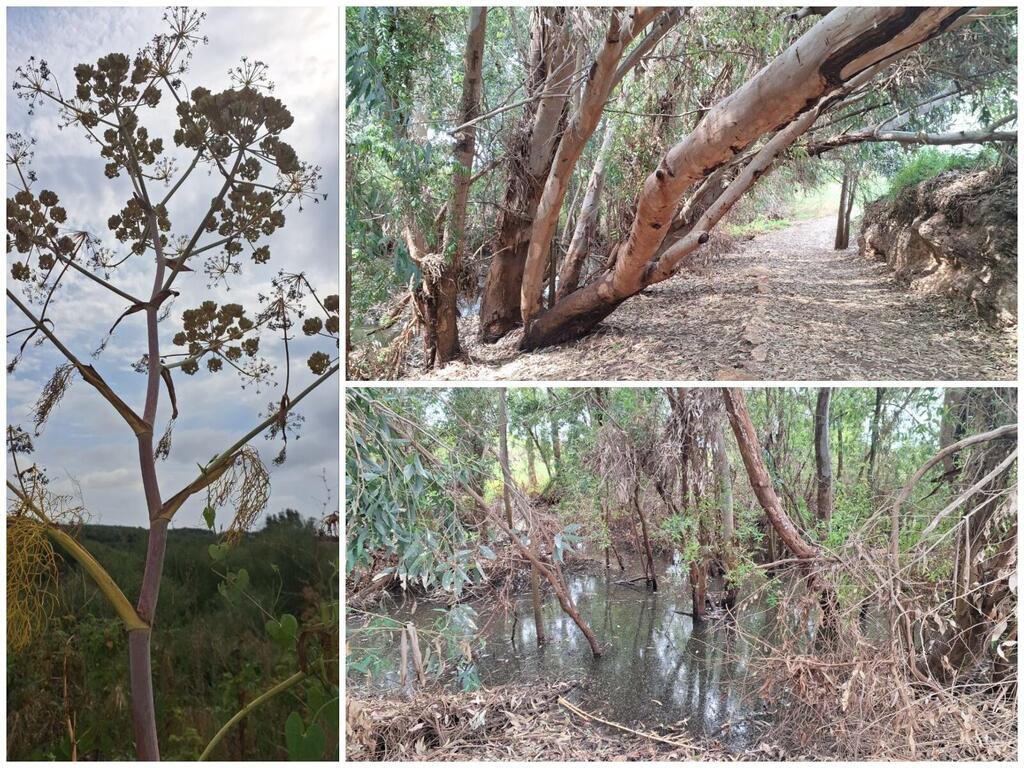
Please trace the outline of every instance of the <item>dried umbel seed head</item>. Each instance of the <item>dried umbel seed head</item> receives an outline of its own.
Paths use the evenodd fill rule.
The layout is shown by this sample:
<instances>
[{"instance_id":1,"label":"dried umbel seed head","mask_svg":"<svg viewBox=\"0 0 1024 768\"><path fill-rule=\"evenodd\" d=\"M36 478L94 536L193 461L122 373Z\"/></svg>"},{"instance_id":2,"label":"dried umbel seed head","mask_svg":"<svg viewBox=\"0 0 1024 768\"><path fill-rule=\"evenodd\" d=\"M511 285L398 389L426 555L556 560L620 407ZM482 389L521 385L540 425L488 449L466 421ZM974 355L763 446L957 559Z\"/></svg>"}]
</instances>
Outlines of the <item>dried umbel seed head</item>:
<instances>
[{"instance_id":1,"label":"dried umbel seed head","mask_svg":"<svg viewBox=\"0 0 1024 768\"><path fill-rule=\"evenodd\" d=\"M65 255L73 250L74 244L71 238L59 236L59 225L67 220L66 210L58 204L58 196L53 191L43 190L37 198L31 191L23 189L7 200L7 252L31 253L34 249L55 249ZM16 280L29 280L32 276L31 269L27 263L18 262L12 270L12 277ZM51 254L40 252L40 258L53 258Z\"/></svg>"},{"instance_id":2,"label":"dried umbel seed head","mask_svg":"<svg viewBox=\"0 0 1024 768\"><path fill-rule=\"evenodd\" d=\"M312 373L319 375L323 374L330 368L331 359L329 355L321 351L317 351L310 355L307 361L308 366Z\"/></svg>"},{"instance_id":3,"label":"dried umbel seed head","mask_svg":"<svg viewBox=\"0 0 1024 768\"><path fill-rule=\"evenodd\" d=\"M248 86L237 89L229 89L215 94L202 87L193 88L190 101L178 104L179 129L173 134L176 144L198 150L206 143L221 160L232 152L232 147L247 146L261 136L260 149L283 174L298 169L299 165L294 149L277 137L293 124L293 117L281 101Z\"/></svg>"},{"instance_id":4,"label":"dried umbel seed head","mask_svg":"<svg viewBox=\"0 0 1024 768\"><path fill-rule=\"evenodd\" d=\"M140 255L152 244L152 235L149 215L139 198L133 196L125 205L119 214L112 215L108 220L108 227L120 242L131 243L133 253ZM166 207L159 203L154 209L158 230L162 233L168 232L171 226ZM161 233L160 237L162 247L167 245L167 236Z\"/></svg>"},{"instance_id":5,"label":"dried umbel seed head","mask_svg":"<svg viewBox=\"0 0 1024 768\"><path fill-rule=\"evenodd\" d=\"M251 358L255 357L259 349L259 338L254 335L245 336L255 328L254 323L246 316L244 308L239 304L231 303L220 305L212 301L205 301L198 307L183 311L183 330L175 335L172 341L176 346L187 347L189 354L196 359L209 352L215 355L207 361L207 368L212 371L221 370L222 362L218 356L222 355L232 361L241 359L243 355ZM182 372L193 375L198 369L198 362L182 365ZM218 361L211 367L210 363L214 360Z\"/></svg>"}]
</instances>

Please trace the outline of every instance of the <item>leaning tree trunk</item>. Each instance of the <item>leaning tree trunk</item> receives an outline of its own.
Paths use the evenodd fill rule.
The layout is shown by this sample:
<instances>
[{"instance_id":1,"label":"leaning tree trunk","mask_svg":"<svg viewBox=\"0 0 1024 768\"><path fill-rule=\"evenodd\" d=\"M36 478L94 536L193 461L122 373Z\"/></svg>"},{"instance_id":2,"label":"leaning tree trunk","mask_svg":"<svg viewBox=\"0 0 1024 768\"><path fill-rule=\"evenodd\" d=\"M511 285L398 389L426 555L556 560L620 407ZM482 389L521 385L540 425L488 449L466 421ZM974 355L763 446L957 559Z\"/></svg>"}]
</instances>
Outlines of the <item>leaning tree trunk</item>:
<instances>
[{"instance_id":1,"label":"leaning tree trunk","mask_svg":"<svg viewBox=\"0 0 1024 768\"><path fill-rule=\"evenodd\" d=\"M615 135L616 121L607 119L601 145L587 184L586 192L569 247L558 275L556 302L577 289L583 267L596 232L601 193L603 189L606 164Z\"/></svg>"},{"instance_id":2,"label":"leaning tree trunk","mask_svg":"<svg viewBox=\"0 0 1024 768\"><path fill-rule=\"evenodd\" d=\"M493 521L506 534L513 545L549 583L562 609L576 625L584 635L591 649L593 656L598 657L602 655L603 649L592 629L579 612L568 590L551 565L541 560L540 555L524 543L517 533L508 526L505 520L496 515Z\"/></svg>"},{"instance_id":3,"label":"leaning tree trunk","mask_svg":"<svg viewBox=\"0 0 1024 768\"><path fill-rule=\"evenodd\" d=\"M664 10L656 24L622 61L620 57L635 35L659 13L658 9L637 8L624 17L615 12L604 44L595 60L568 131L568 89L574 74L575 55L571 52L564 9L540 8L531 18L532 36L527 105L515 145L508 191L498 219L498 233L483 295L480 313L480 336L484 342L494 342L522 323L522 298L529 295L527 315L539 304L547 253L566 188L580 154L598 122L608 95L682 16L683 9ZM523 287L527 263L531 265L527 289ZM544 93L534 114L535 97Z\"/></svg>"},{"instance_id":4,"label":"leaning tree trunk","mask_svg":"<svg viewBox=\"0 0 1024 768\"><path fill-rule=\"evenodd\" d=\"M580 106L561 138L546 181L531 232L521 290L521 312L524 325L541 310L540 302L544 269L548 261L548 251L558 220L564 198L577 163L590 137L596 128L616 79L617 66L625 48L638 31L648 24L659 11L653 8L635 8L631 17L623 22L617 9L613 10L603 46L598 53L587 77L587 83L580 101Z\"/></svg>"},{"instance_id":5,"label":"leaning tree trunk","mask_svg":"<svg viewBox=\"0 0 1024 768\"><path fill-rule=\"evenodd\" d=\"M750 416L743 391L737 388L722 388L727 412L752 488L770 523L779 536L793 554L800 559L814 559L819 553L817 548L804 540L801 534L785 511L775 491L763 459L763 453Z\"/></svg>"},{"instance_id":6,"label":"leaning tree trunk","mask_svg":"<svg viewBox=\"0 0 1024 768\"><path fill-rule=\"evenodd\" d=\"M523 308L529 322L520 347L527 351L576 338L588 332L626 299L672 273L682 257L709 239L709 230L691 232L693 242L676 246L672 257L653 262L684 193L766 135L798 125L800 130L777 145L753 178L769 170L777 155L810 127L817 112L827 107L854 84L860 85L891 62L944 31L970 8L866 8L840 7L830 13L742 87L712 107L691 134L668 151L653 174L647 178L638 200L635 218L626 242L621 245L610 273L565 297L549 310L533 314L534 303ZM719 218L708 221L713 227ZM811 120L801 120L810 112Z\"/></svg>"},{"instance_id":7,"label":"leaning tree trunk","mask_svg":"<svg viewBox=\"0 0 1024 768\"><path fill-rule=\"evenodd\" d=\"M465 229L466 213L475 153L476 125L473 121L478 116L482 86L482 65L485 37L487 8L470 8L467 39L464 60L463 88L460 112L460 127L457 133L454 152L453 193L446 220L447 224L441 254L450 255L441 270L434 296L434 362L437 367L443 367L460 353L457 321L459 282L465 248Z\"/></svg>"}]
</instances>

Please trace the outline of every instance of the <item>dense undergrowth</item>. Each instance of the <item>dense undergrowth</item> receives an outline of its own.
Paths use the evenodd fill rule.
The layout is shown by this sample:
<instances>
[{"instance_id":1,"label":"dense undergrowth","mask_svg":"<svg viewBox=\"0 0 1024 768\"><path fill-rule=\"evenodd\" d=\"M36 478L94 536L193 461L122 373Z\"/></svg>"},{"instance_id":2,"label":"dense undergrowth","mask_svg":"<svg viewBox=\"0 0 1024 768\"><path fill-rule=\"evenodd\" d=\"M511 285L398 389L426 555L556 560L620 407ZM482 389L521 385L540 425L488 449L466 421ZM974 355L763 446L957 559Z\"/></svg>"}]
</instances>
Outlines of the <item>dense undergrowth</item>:
<instances>
[{"instance_id":1,"label":"dense undergrowth","mask_svg":"<svg viewBox=\"0 0 1024 768\"><path fill-rule=\"evenodd\" d=\"M223 724L248 702L301 668L299 637L306 628L337 625L338 543L319 536L313 524L290 511L270 518L265 528L248 536L219 561L210 555L218 536L202 529L170 529L160 601L160 630L152 641L158 728L165 734L164 759L195 760ZM85 574L72 561L63 560L58 574L59 607L49 619L46 631L23 651L7 650L8 758L18 760L133 759L135 747L123 735L131 733L127 663L127 637L114 613ZM308 679L264 704L231 730L210 757L214 759L287 759L295 754L295 737L285 732L289 716L296 711L306 729L314 725L325 732L324 750L337 751L337 669L310 666ZM129 595L138 593L146 547L146 529L86 524L79 537ZM268 628L268 622L291 623L286 614L296 617L298 629L287 638ZM315 640L303 652L313 659Z\"/></svg>"}]
</instances>

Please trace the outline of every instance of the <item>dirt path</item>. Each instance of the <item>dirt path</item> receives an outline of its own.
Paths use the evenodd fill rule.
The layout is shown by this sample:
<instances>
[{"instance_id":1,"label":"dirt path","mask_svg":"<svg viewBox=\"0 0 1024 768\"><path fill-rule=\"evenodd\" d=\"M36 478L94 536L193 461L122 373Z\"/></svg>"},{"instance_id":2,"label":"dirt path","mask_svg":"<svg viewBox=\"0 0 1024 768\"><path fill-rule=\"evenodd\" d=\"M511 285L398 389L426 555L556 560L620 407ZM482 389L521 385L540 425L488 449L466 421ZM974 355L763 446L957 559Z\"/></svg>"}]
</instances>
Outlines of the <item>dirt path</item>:
<instances>
[{"instance_id":1,"label":"dirt path","mask_svg":"<svg viewBox=\"0 0 1024 768\"><path fill-rule=\"evenodd\" d=\"M515 380L899 380L1012 380L1016 378L1016 332L991 329L967 310L939 297L914 294L896 283L888 266L860 258L855 247L842 252L832 250L834 218L810 220L739 244L734 250L628 300L591 335L577 342L527 354L515 349L522 331L515 331L495 346L476 342L476 317L466 317L459 322L469 362L456 362L429 376L438 379Z\"/></svg>"}]
</instances>

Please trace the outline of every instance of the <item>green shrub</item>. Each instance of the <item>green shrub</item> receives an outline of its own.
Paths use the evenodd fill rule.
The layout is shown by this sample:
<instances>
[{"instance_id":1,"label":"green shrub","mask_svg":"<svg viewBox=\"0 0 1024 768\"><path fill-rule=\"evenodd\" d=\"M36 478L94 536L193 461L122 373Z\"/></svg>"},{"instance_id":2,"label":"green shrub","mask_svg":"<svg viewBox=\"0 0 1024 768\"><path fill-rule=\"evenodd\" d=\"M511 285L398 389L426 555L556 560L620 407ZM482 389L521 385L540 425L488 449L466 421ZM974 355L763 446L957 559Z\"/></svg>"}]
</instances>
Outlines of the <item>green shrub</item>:
<instances>
[{"instance_id":1,"label":"green shrub","mask_svg":"<svg viewBox=\"0 0 1024 768\"><path fill-rule=\"evenodd\" d=\"M925 147L912 153L904 164L897 171L890 181L888 195L894 197L905 188L933 178L941 173L951 170L959 170L980 169L994 164L997 158L995 152L986 147L977 153L950 152L930 147Z\"/></svg>"}]
</instances>

